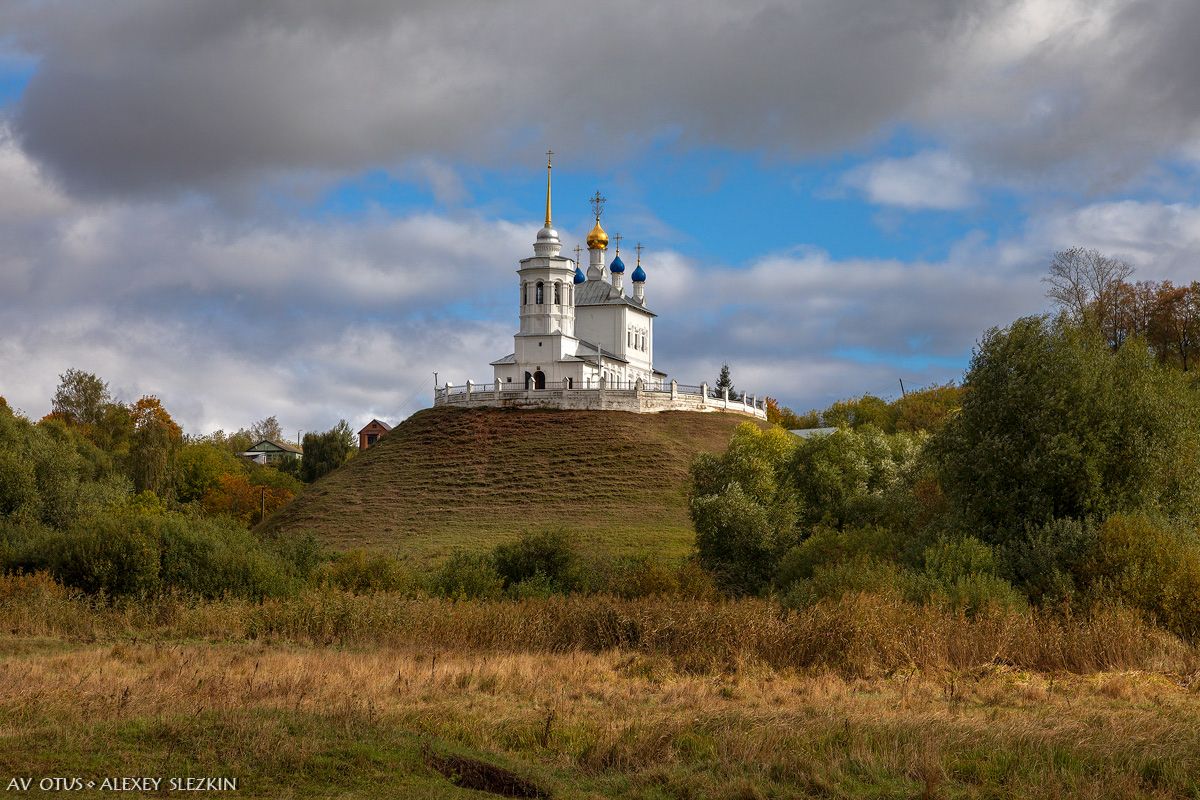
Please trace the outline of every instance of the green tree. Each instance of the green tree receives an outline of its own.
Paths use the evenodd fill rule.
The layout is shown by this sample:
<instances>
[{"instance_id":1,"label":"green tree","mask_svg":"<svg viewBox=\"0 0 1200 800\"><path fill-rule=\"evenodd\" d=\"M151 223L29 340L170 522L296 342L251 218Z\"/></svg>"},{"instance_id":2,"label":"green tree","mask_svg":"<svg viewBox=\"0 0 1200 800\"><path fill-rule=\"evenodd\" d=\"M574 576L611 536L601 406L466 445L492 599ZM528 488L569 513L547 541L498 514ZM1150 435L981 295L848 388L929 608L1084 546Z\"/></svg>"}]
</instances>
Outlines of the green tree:
<instances>
[{"instance_id":1,"label":"green tree","mask_svg":"<svg viewBox=\"0 0 1200 800\"><path fill-rule=\"evenodd\" d=\"M753 424L745 423L737 428L726 452L722 455L702 454L693 462L690 510L697 536L696 545L700 565L713 574L719 587L734 594L758 594L768 586L776 562L795 542L796 505L794 493L787 479L788 468L798 439L780 427L763 431Z\"/></svg>"},{"instance_id":2,"label":"green tree","mask_svg":"<svg viewBox=\"0 0 1200 800\"><path fill-rule=\"evenodd\" d=\"M276 417L273 415L253 423L250 429L250 437L253 441L247 446L252 446L256 443L265 439L280 441L284 439L283 431Z\"/></svg>"},{"instance_id":3,"label":"green tree","mask_svg":"<svg viewBox=\"0 0 1200 800\"><path fill-rule=\"evenodd\" d=\"M159 495L170 485L172 457L182 441L182 432L156 396L144 396L135 403L131 410L133 433L129 456L130 474L137 492L149 491Z\"/></svg>"},{"instance_id":4,"label":"green tree","mask_svg":"<svg viewBox=\"0 0 1200 800\"><path fill-rule=\"evenodd\" d=\"M851 522L864 523L871 520L886 494L916 467L923 439L915 434L886 435L872 424L857 429L843 428L829 435L814 437L799 441L790 464L790 483L798 505L799 520L806 525L821 523L839 527Z\"/></svg>"},{"instance_id":5,"label":"green tree","mask_svg":"<svg viewBox=\"0 0 1200 800\"><path fill-rule=\"evenodd\" d=\"M719 396L724 390L728 390L728 395L730 400L740 399L740 395L735 391L731 376L731 372L728 363L723 363L721 368L720 373L714 388Z\"/></svg>"},{"instance_id":6,"label":"green tree","mask_svg":"<svg viewBox=\"0 0 1200 800\"><path fill-rule=\"evenodd\" d=\"M1120 511L1157 510L1167 514L1196 515L1200 497L1200 412L1196 395L1180 372L1160 367L1142 343L1130 342L1114 353L1093 327L1073 325L1064 318L1029 317L987 333L974 355L964 385L965 393L961 412L952 417L930 443L942 486L954 507L988 540L1000 544L1022 533L1027 525L1040 526L1058 518L1101 519Z\"/></svg>"},{"instance_id":7,"label":"green tree","mask_svg":"<svg viewBox=\"0 0 1200 800\"><path fill-rule=\"evenodd\" d=\"M69 424L83 426L96 426L101 423L104 413L104 409L111 401L107 383L94 374L71 368L60 376L60 383L52 400L52 414Z\"/></svg>"},{"instance_id":8,"label":"green tree","mask_svg":"<svg viewBox=\"0 0 1200 800\"><path fill-rule=\"evenodd\" d=\"M307 433L303 438L303 453L299 476L303 481L311 483L345 463L355 450L356 444L354 434L345 420L340 420L338 424L324 433Z\"/></svg>"},{"instance_id":9,"label":"green tree","mask_svg":"<svg viewBox=\"0 0 1200 800\"><path fill-rule=\"evenodd\" d=\"M181 447L175 457L175 465L173 477L176 496L179 501L185 503L201 500L209 490L218 487L220 477L229 474L245 474L247 468L241 461L222 445L205 441L190 441Z\"/></svg>"}]
</instances>

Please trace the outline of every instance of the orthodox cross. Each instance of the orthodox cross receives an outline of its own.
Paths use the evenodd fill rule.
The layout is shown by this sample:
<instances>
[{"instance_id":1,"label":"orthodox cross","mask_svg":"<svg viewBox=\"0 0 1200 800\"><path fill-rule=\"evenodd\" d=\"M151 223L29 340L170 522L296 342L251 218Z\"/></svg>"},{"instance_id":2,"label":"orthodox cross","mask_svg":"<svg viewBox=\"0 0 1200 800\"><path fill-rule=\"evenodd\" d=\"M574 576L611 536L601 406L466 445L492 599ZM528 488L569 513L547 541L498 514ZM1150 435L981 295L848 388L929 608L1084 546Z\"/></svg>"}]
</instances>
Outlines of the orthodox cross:
<instances>
[{"instance_id":1,"label":"orthodox cross","mask_svg":"<svg viewBox=\"0 0 1200 800\"><path fill-rule=\"evenodd\" d=\"M637 256L637 264L640 265L640 261L641 253L643 249L643 245L639 242L636 246Z\"/></svg>"},{"instance_id":2,"label":"orthodox cross","mask_svg":"<svg viewBox=\"0 0 1200 800\"><path fill-rule=\"evenodd\" d=\"M582 248L578 243L574 249L576 256L575 262L578 269L580 261L580 256Z\"/></svg>"},{"instance_id":3,"label":"orthodox cross","mask_svg":"<svg viewBox=\"0 0 1200 800\"><path fill-rule=\"evenodd\" d=\"M591 207L596 221L598 223L603 212L604 206L606 202L606 198L602 196L598 190L590 200Z\"/></svg>"},{"instance_id":4,"label":"orthodox cross","mask_svg":"<svg viewBox=\"0 0 1200 800\"><path fill-rule=\"evenodd\" d=\"M618 233L613 233L615 234L611 237L615 244L615 250L618 255L619 253L619 245L622 238L622 235Z\"/></svg>"}]
</instances>

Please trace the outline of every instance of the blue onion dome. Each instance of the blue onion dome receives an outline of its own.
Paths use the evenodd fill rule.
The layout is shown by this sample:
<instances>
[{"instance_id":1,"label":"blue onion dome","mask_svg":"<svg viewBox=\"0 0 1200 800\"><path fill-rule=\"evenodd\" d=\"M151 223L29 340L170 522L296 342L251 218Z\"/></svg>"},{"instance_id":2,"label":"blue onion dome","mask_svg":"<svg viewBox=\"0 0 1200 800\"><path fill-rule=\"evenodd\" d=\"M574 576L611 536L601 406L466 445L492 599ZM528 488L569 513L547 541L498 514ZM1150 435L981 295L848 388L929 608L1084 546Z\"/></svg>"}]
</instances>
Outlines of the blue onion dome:
<instances>
[{"instance_id":1,"label":"blue onion dome","mask_svg":"<svg viewBox=\"0 0 1200 800\"><path fill-rule=\"evenodd\" d=\"M625 266L619 255L614 258L614 259L610 265L610 272L618 274L625 272Z\"/></svg>"},{"instance_id":2,"label":"blue onion dome","mask_svg":"<svg viewBox=\"0 0 1200 800\"><path fill-rule=\"evenodd\" d=\"M640 265L637 266L632 274L632 281L636 283L646 282L646 273Z\"/></svg>"},{"instance_id":3,"label":"blue onion dome","mask_svg":"<svg viewBox=\"0 0 1200 800\"><path fill-rule=\"evenodd\" d=\"M575 272L573 280L574 284L580 284L585 283L587 279L581 268L577 266Z\"/></svg>"}]
</instances>

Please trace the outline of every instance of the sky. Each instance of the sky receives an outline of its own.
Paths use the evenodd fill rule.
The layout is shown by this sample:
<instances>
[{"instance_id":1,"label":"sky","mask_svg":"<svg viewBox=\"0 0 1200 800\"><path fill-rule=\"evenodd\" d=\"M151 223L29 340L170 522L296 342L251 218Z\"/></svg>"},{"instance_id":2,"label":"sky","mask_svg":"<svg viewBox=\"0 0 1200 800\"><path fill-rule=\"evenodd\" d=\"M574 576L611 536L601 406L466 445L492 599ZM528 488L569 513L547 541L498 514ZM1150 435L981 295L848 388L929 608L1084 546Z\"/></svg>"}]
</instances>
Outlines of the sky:
<instances>
[{"instance_id":1,"label":"sky","mask_svg":"<svg viewBox=\"0 0 1200 800\"><path fill-rule=\"evenodd\" d=\"M433 379L490 381L489 361L509 353L517 320L515 271L543 220L545 150L555 150L554 221L569 252L591 227L587 198L598 189L608 198L604 227L644 246L647 303L656 313L655 365L687 385L713 380L728 361L737 387L803 411L839 399L959 380L985 330L1049 309L1041 280L1054 250L1083 245L1129 260L1142 280L1200 280L1200 4L1190 0L815 0L719 2L479 2L122 0L100 3L0 0L0 396L32 418L46 414L60 374L73 367L101 375L120 401L156 394L190 434L235 429L274 414L287 432L402 418L431 403Z\"/></svg>"}]
</instances>

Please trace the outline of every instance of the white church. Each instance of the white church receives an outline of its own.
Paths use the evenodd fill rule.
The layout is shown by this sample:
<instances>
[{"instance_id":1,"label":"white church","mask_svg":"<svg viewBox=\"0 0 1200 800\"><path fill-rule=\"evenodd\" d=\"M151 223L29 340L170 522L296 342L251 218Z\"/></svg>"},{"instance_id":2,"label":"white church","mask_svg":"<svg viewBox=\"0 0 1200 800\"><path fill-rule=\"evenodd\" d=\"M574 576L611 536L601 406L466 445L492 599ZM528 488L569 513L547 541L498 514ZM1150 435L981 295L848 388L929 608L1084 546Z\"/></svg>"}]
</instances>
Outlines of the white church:
<instances>
[{"instance_id":1,"label":"white church","mask_svg":"<svg viewBox=\"0 0 1200 800\"><path fill-rule=\"evenodd\" d=\"M491 362L493 377L491 384L448 384L435 389L435 405L501 406L634 411L642 413L672 410L727 411L765 418L765 401L751 395L732 400L703 384L695 386L680 385L654 366L654 314L647 305L645 294L647 274L641 263L641 245L628 288L625 282L626 267L617 248L611 263L605 264L610 239L600 222L605 202L598 191L591 201L595 224L587 236L588 262L585 274L576 250L576 260L563 256L561 240L551 221L551 164L548 157L544 226L538 231L531 256L521 260L517 269L519 297L519 330L514 334L512 352Z\"/></svg>"}]
</instances>

